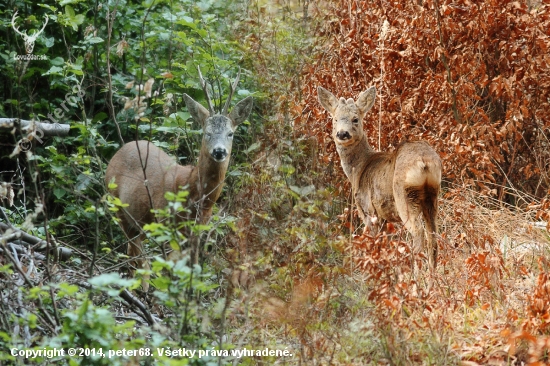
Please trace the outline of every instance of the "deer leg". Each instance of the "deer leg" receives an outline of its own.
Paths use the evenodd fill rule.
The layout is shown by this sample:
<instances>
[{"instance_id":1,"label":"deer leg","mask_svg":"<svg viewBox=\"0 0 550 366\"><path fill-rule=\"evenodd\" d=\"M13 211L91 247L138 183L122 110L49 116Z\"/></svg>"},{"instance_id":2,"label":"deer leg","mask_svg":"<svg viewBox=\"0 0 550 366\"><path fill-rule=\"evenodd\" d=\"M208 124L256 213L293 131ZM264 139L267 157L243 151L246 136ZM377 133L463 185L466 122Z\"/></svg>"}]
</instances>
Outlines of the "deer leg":
<instances>
[{"instance_id":1,"label":"deer leg","mask_svg":"<svg viewBox=\"0 0 550 366\"><path fill-rule=\"evenodd\" d=\"M421 215L417 213L416 217L412 217L406 222L405 226L410 233L412 234L413 238L413 252L418 253L425 249L425 236L423 227L420 219Z\"/></svg>"},{"instance_id":2,"label":"deer leg","mask_svg":"<svg viewBox=\"0 0 550 366\"><path fill-rule=\"evenodd\" d=\"M396 204L396 208L400 217L406 228L413 235L413 252L418 253L424 249L425 234L423 226L421 222L422 213L421 209L422 205L422 193L415 187L400 188L394 187L394 195Z\"/></svg>"},{"instance_id":3,"label":"deer leg","mask_svg":"<svg viewBox=\"0 0 550 366\"><path fill-rule=\"evenodd\" d=\"M135 277L135 269L144 269L149 270L150 268L149 261L143 257L144 253L142 239L140 236L138 236L130 240L128 247L128 256L134 259L130 263L130 275L132 278ZM150 277L148 274L144 274L142 278L142 288L144 292L148 292L149 285L148 281Z\"/></svg>"},{"instance_id":4,"label":"deer leg","mask_svg":"<svg viewBox=\"0 0 550 366\"><path fill-rule=\"evenodd\" d=\"M363 232L364 233L369 233L372 235L376 235L381 232L382 228L384 227L383 222L384 221L381 222L379 218L375 215L365 214L360 207L359 205L358 207L358 212L361 219L365 225Z\"/></svg>"},{"instance_id":5,"label":"deer leg","mask_svg":"<svg viewBox=\"0 0 550 366\"><path fill-rule=\"evenodd\" d=\"M143 257L143 251L142 234L133 226L127 222L127 218L123 216L121 219L121 226L129 241L127 251L128 256L133 259L129 263L130 267L129 272L130 278L135 278L135 269L144 269L149 270L150 266L148 260ZM142 279L142 288L144 292L147 292L149 287L149 275L144 275Z\"/></svg>"},{"instance_id":6,"label":"deer leg","mask_svg":"<svg viewBox=\"0 0 550 366\"><path fill-rule=\"evenodd\" d=\"M411 234L413 238L413 243L412 248L414 253L416 254L424 250L425 242L424 234L424 230L421 221L421 214L415 206L411 205L406 205L401 210L398 205L398 213L405 227Z\"/></svg>"},{"instance_id":7,"label":"deer leg","mask_svg":"<svg viewBox=\"0 0 550 366\"><path fill-rule=\"evenodd\" d=\"M424 220L426 224L428 247L428 256L430 268L435 269L437 265L437 254L438 250L437 235L437 218L438 204L437 200L438 194L438 190L436 189L427 188L425 198L422 207Z\"/></svg>"},{"instance_id":8,"label":"deer leg","mask_svg":"<svg viewBox=\"0 0 550 366\"><path fill-rule=\"evenodd\" d=\"M363 222L365 226L363 233L369 232L371 235L375 235L379 233L381 228L380 221L376 215L377 214L372 214L364 211L362 205L362 201L356 192L355 197L356 206L359 217ZM353 216L349 220L353 220Z\"/></svg>"}]
</instances>

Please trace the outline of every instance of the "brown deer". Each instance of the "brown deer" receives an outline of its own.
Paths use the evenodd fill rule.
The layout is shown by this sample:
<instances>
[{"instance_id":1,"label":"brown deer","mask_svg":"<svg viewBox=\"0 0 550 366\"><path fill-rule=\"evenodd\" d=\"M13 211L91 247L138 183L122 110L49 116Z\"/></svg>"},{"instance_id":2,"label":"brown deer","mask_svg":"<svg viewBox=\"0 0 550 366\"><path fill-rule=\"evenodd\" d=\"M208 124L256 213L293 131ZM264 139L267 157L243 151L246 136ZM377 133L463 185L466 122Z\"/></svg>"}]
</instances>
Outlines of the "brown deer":
<instances>
[{"instance_id":1,"label":"brown deer","mask_svg":"<svg viewBox=\"0 0 550 366\"><path fill-rule=\"evenodd\" d=\"M369 144L361 123L364 117L374 104L377 91L374 86L361 93L356 100L342 98L338 99L326 89L318 87L318 97L321 105L330 113L333 123L332 135L345 173L351 183L359 213L365 224L371 229L378 223L378 219L394 222L401 220L413 237L413 248L415 252L424 249L425 231L421 221L422 216L428 232L428 260L431 268L435 269L437 262L437 226L436 219L438 208L438 196L440 189L442 165L439 155L424 141L408 142L401 143L394 152L375 152Z\"/></svg>"},{"instance_id":2,"label":"brown deer","mask_svg":"<svg viewBox=\"0 0 550 366\"><path fill-rule=\"evenodd\" d=\"M142 225L156 221L151 210L165 208L167 204L165 193L185 189L189 190L187 205L191 212L176 220L186 220L194 217L199 223L206 223L210 218L213 206L221 194L226 172L229 164L234 132L239 124L247 119L251 111L253 102L252 97L247 97L241 101L228 113L229 104L238 82L239 75L231 87L229 96L221 113L215 113L213 105L208 93L206 84L199 69L200 80L209 106L209 111L185 93L184 96L185 103L192 117L201 124L203 131L201 147L197 166L182 166L160 149L148 141L135 141L127 143L113 156L107 168L105 179L107 185L113 181L118 186L110 192L128 206L118 213L122 229L129 238L128 255L135 260L130 264L138 268L149 268L149 262L143 259L143 250L142 241L144 237ZM148 284L144 277L143 288L147 292Z\"/></svg>"}]
</instances>

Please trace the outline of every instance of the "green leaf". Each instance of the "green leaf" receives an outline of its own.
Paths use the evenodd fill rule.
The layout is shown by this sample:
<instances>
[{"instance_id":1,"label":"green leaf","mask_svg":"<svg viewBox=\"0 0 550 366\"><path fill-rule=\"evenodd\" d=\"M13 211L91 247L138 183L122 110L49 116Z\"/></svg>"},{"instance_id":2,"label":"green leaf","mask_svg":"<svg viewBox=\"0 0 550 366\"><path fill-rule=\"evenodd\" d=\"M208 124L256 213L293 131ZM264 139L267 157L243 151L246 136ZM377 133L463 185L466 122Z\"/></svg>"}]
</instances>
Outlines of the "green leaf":
<instances>
[{"instance_id":1,"label":"green leaf","mask_svg":"<svg viewBox=\"0 0 550 366\"><path fill-rule=\"evenodd\" d=\"M47 48L51 48L55 43L55 37L45 37L45 44Z\"/></svg>"},{"instance_id":2,"label":"green leaf","mask_svg":"<svg viewBox=\"0 0 550 366\"><path fill-rule=\"evenodd\" d=\"M104 42L104 41L101 37L94 36L87 38L85 41L85 43L94 44L96 44Z\"/></svg>"},{"instance_id":3,"label":"green leaf","mask_svg":"<svg viewBox=\"0 0 550 366\"><path fill-rule=\"evenodd\" d=\"M54 188L53 192L56 198L59 199L63 198L67 192L64 189L60 188Z\"/></svg>"},{"instance_id":4,"label":"green leaf","mask_svg":"<svg viewBox=\"0 0 550 366\"><path fill-rule=\"evenodd\" d=\"M161 272L159 271L166 269L166 270L170 270L174 267L174 262L172 261L166 261L160 257L155 257L153 262L151 263L153 272Z\"/></svg>"},{"instance_id":5,"label":"green leaf","mask_svg":"<svg viewBox=\"0 0 550 366\"><path fill-rule=\"evenodd\" d=\"M62 0L60 1L58 0L60 6L63 6L71 4L77 4L84 1L86 0Z\"/></svg>"},{"instance_id":6,"label":"green leaf","mask_svg":"<svg viewBox=\"0 0 550 366\"><path fill-rule=\"evenodd\" d=\"M85 174L79 174L79 177L78 175L77 180L76 191L80 192L86 189L92 182L92 178L89 176Z\"/></svg>"},{"instance_id":7,"label":"green leaf","mask_svg":"<svg viewBox=\"0 0 550 366\"><path fill-rule=\"evenodd\" d=\"M75 13L73 8L72 7L67 5L66 7L65 5L65 10L66 14L69 18L73 18L75 17Z\"/></svg>"},{"instance_id":8,"label":"green leaf","mask_svg":"<svg viewBox=\"0 0 550 366\"><path fill-rule=\"evenodd\" d=\"M71 6L67 5L65 7L66 16L68 20L68 24L72 27L74 31L78 31L78 26L82 24L83 23L85 19L84 15L80 14L75 14L74 10Z\"/></svg>"},{"instance_id":9,"label":"green leaf","mask_svg":"<svg viewBox=\"0 0 550 366\"><path fill-rule=\"evenodd\" d=\"M71 296L77 293L79 289L79 287L75 285L71 285L67 283L60 283L58 287L59 289L57 295L59 299L69 296Z\"/></svg>"},{"instance_id":10,"label":"green leaf","mask_svg":"<svg viewBox=\"0 0 550 366\"><path fill-rule=\"evenodd\" d=\"M291 165L286 164L279 166L279 170L283 173L289 175L293 174L295 172L295 168Z\"/></svg>"},{"instance_id":11,"label":"green leaf","mask_svg":"<svg viewBox=\"0 0 550 366\"><path fill-rule=\"evenodd\" d=\"M244 97L248 96L252 94L249 90L243 89L242 89L237 92L237 93L239 96L243 96Z\"/></svg>"},{"instance_id":12,"label":"green leaf","mask_svg":"<svg viewBox=\"0 0 550 366\"><path fill-rule=\"evenodd\" d=\"M250 146L246 151L245 149L245 153L248 154L253 151L258 149L261 145L261 143L260 142L256 142L251 145Z\"/></svg>"},{"instance_id":13,"label":"green leaf","mask_svg":"<svg viewBox=\"0 0 550 366\"><path fill-rule=\"evenodd\" d=\"M163 224L162 223L158 223L154 222L153 223L147 224L144 225L143 228L145 231L152 231L150 232L156 231L160 229L164 229L165 228Z\"/></svg>"},{"instance_id":14,"label":"green leaf","mask_svg":"<svg viewBox=\"0 0 550 366\"><path fill-rule=\"evenodd\" d=\"M4 341L9 343L11 340L11 336L8 334L2 331L0 331L0 339L2 339Z\"/></svg>"},{"instance_id":15,"label":"green leaf","mask_svg":"<svg viewBox=\"0 0 550 366\"><path fill-rule=\"evenodd\" d=\"M195 23L194 22L192 18L187 16L184 16L175 23L178 24L190 27L192 29L197 29L197 24Z\"/></svg>"},{"instance_id":16,"label":"green leaf","mask_svg":"<svg viewBox=\"0 0 550 366\"><path fill-rule=\"evenodd\" d=\"M96 122L105 120L109 117L108 116L105 112L99 112L99 113L95 115L92 121L92 123L96 123Z\"/></svg>"},{"instance_id":17,"label":"green leaf","mask_svg":"<svg viewBox=\"0 0 550 366\"><path fill-rule=\"evenodd\" d=\"M167 291L171 283L171 279L164 276L160 276L162 277L158 277L151 280L151 282L158 291Z\"/></svg>"},{"instance_id":18,"label":"green leaf","mask_svg":"<svg viewBox=\"0 0 550 366\"><path fill-rule=\"evenodd\" d=\"M52 66L46 73L42 74L42 76L51 75L58 75L63 76L63 72L62 74L63 68L56 66Z\"/></svg>"},{"instance_id":19,"label":"green leaf","mask_svg":"<svg viewBox=\"0 0 550 366\"><path fill-rule=\"evenodd\" d=\"M50 64L54 66L60 66L64 65L64 59L61 57L56 57L50 60Z\"/></svg>"},{"instance_id":20,"label":"green leaf","mask_svg":"<svg viewBox=\"0 0 550 366\"><path fill-rule=\"evenodd\" d=\"M136 280L132 279L125 279L121 278L119 273L114 272L110 273L105 273L95 277L89 279L88 282L92 285L98 287L102 289L108 290L107 286L114 285L129 288L135 284Z\"/></svg>"}]
</instances>

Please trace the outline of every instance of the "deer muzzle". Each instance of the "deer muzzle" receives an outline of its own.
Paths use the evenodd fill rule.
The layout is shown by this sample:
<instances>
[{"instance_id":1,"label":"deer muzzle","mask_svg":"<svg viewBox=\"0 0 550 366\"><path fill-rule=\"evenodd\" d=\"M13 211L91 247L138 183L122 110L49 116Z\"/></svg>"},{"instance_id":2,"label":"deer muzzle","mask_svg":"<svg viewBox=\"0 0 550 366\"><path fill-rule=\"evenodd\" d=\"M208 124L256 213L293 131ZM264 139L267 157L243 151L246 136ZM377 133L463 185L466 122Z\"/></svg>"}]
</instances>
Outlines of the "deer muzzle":
<instances>
[{"instance_id":1,"label":"deer muzzle","mask_svg":"<svg viewBox=\"0 0 550 366\"><path fill-rule=\"evenodd\" d=\"M215 148L214 150L213 148L211 155L215 161L219 162L223 162L226 158L228 155L228 153L226 149L222 148Z\"/></svg>"},{"instance_id":2,"label":"deer muzzle","mask_svg":"<svg viewBox=\"0 0 550 366\"><path fill-rule=\"evenodd\" d=\"M336 136L338 139L343 141L351 139L351 136L349 132L347 131L338 131L336 135Z\"/></svg>"}]
</instances>

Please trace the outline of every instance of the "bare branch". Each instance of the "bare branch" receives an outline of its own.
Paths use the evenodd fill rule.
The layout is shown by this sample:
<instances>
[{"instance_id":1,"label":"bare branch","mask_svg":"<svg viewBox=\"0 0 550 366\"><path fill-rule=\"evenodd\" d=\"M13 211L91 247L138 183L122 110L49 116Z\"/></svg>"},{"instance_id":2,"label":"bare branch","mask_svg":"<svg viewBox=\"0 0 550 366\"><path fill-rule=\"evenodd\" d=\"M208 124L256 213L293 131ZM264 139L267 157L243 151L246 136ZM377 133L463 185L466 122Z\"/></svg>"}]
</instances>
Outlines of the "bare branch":
<instances>
[{"instance_id":1,"label":"bare branch","mask_svg":"<svg viewBox=\"0 0 550 366\"><path fill-rule=\"evenodd\" d=\"M146 305L142 302L127 289L120 290L119 296L129 305L135 309L140 311L136 314L143 318L150 326L157 324L157 320L150 312ZM73 283L75 283L79 286L89 290L90 290L94 287L88 282L81 281L77 281Z\"/></svg>"},{"instance_id":2,"label":"bare branch","mask_svg":"<svg viewBox=\"0 0 550 366\"><path fill-rule=\"evenodd\" d=\"M19 244L29 246L33 246L33 250L41 252L45 251L48 248L47 241L31 235L9 224L4 223L0 221L0 234L4 232L9 229L13 231L13 238L20 239ZM61 260L67 260L73 255L73 251L68 248L56 246L57 250L57 254Z\"/></svg>"},{"instance_id":3,"label":"bare branch","mask_svg":"<svg viewBox=\"0 0 550 366\"><path fill-rule=\"evenodd\" d=\"M232 85L230 85L230 92L225 104L224 109L223 107L222 115L227 115L231 100L235 91L240 78L240 67L236 78Z\"/></svg>"},{"instance_id":4,"label":"bare branch","mask_svg":"<svg viewBox=\"0 0 550 366\"><path fill-rule=\"evenodd\" d=\"M0 129L13 129L14 127L18 127L22 129L27 131L38 130L42 133L42 136L68 136L70 129L70 124L47 123L35 121L24 120L17 118L0 118Z\"/></svg>"},{"instance_id":5,"label":"bare branch","mask_svg":"<svg viewBox=\"0 0 550 366\"><path fill-rule=\"evenodd\" d=\"M27 275L16 258L14 257L5 245L3 245L4 252L3 254L11 261L13 266L17 272L21 275L26 284L31 288L35 286L35 285ZM48 321L45 323L53 334L57 334L56 328L59 324L53 319L45 308L40 295L37 298L38 303L38 307L44 317Z\"/></svg>"},{"instance_id":6,"label":"bare branch","mask_svg":"<svg viewBox=\"0 0 550 366\"><path fill-rule=\"evenodd\" d=\"M210 114L211 116L215 114L214 107L207 89L207 85L205 79L204 79L200 70L200 66L197 66L201 85L205 94L205 96L207 100L208 105Z\"/></svg>"}]
</instances>

